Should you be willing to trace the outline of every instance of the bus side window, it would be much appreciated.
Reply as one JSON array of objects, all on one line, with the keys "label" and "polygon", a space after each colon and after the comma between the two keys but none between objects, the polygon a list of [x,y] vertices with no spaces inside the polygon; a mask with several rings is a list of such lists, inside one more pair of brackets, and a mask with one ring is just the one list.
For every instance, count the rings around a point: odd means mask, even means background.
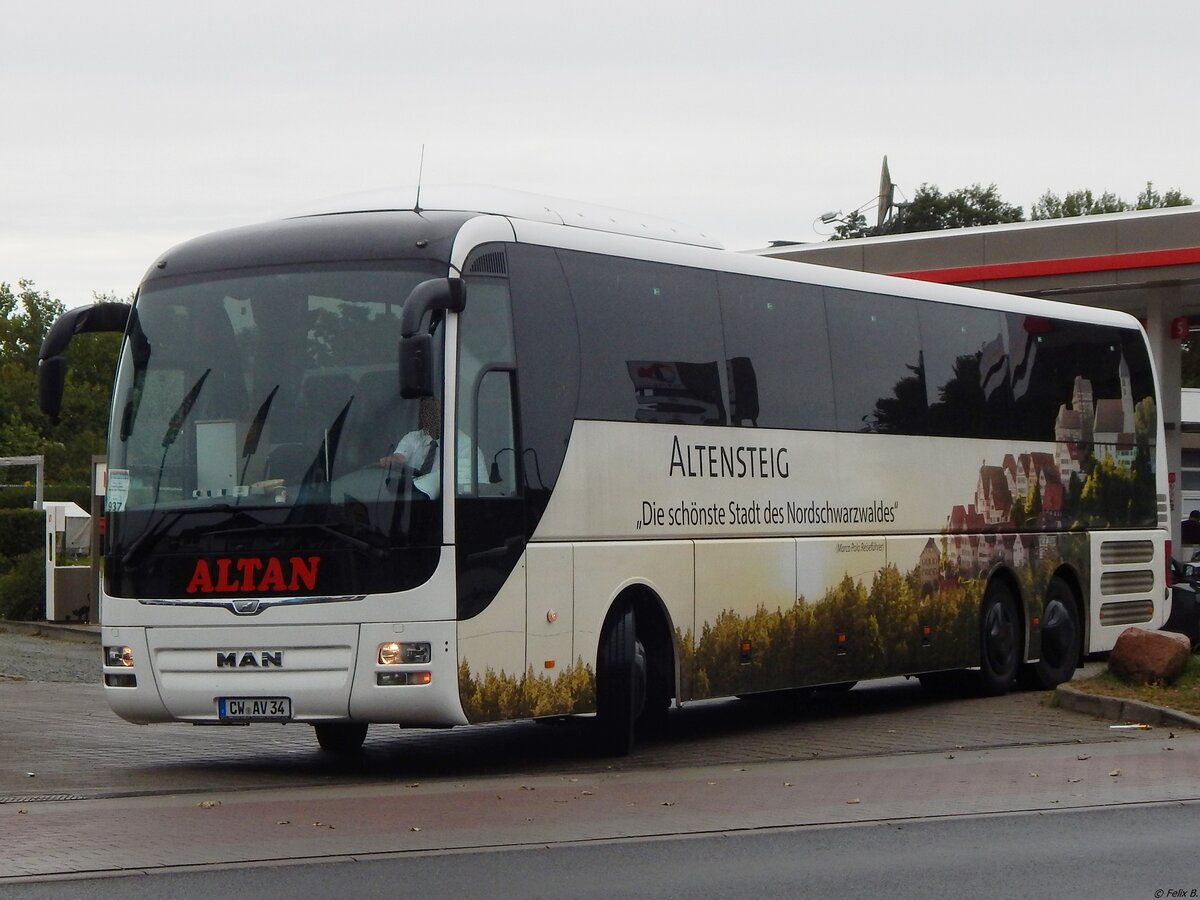
[{"label": "bus side window", "polygon": [[514,423],[513,374],[510,370],[497,370],[487,371],[481,379],[477,396],[477,431],[478,447],[476,467],[480,469],[481,458],[483,471],[477,475],[479,494],[486,496],[515,496],[519,493],[517,478],[517,453]]}]

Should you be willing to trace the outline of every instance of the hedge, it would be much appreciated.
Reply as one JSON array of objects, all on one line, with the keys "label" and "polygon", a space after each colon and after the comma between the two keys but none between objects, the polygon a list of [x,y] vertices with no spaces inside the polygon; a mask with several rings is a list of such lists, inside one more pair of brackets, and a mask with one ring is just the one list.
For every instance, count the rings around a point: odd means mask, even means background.
[{"label": "hedge", "polygon": [[45,512],[40,510],[26,509],[0,509],[0,554],[6,557],[14,557],[35,550],[42,551],[46,537]]},{"label": "hedge", "polygon": [[[34,486],[15,485],[0,487],[0,619],[19,620],[42,620],[45,614],[46,523],[44,511],[33,509],[35,490]],[[87,485],[46,485],[43,498],[48,501],[72,501],[88,511],[91,503],[91,488]]]},{"label": "hedge", "polygon": [[[90,511],[92,491],[90,485],[70,484],[45,485],[43,499],[49,501],[73,501],[86,511]],[[0,485],[0,509],[33,509],[37,490],[32,485]]]}]

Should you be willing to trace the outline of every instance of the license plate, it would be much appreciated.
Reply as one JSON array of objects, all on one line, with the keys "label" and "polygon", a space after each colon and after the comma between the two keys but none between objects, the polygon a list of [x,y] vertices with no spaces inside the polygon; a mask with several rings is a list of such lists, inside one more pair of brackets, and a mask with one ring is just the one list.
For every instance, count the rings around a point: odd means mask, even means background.
[{"label": "license plate", "polygon": [[291,718],[292,712],[290,698],[280,697],[259,697],[231,698],[218,698],[219,717],[223,720],[286,720]]}]

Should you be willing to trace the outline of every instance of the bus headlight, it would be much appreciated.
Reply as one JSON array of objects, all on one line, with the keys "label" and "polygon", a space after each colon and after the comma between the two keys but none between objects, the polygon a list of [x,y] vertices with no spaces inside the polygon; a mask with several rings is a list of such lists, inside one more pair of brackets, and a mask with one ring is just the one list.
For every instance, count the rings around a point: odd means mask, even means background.
[{"label": "bus headlight", "polygon": [[130,668],[134,666],[134,661],[132,648],[125,646],[110,646],[104,648],[106,666]]},{"label": "bus headlight", "polygon": [[427,642],[413,642],[409,643],[395,642],[387,642],[379,645],[377,656],[378,664],[386,666],[408,664],[428,664],[431,659],[431,644]]}]

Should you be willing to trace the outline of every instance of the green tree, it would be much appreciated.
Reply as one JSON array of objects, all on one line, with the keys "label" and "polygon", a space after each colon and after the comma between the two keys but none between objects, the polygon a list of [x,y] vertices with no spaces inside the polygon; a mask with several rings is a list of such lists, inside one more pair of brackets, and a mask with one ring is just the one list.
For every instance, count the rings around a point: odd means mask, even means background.
[{"label": "green tree", "polygon": [[1104,191],[1097,198],[1091,190],[1083,189],[1069,192],[1061,198],[1052,191],[1047,191],[1034,204],[1031,210],[1031,220],[1040,220],[1159,208],[1191,205],[1194,201],[1176,188],[1160,193],[1154,189],[1153,183],[1148,181],[1133,204],[1108,191]]},{"label": "green tree", "polygon": [[[65,353],[70,374],[60,424],[51,426],[38,407],[37,357],[43,339],[65,306],[23,279],[15,287],[0,281],[0,456],[45,455],[47,481],[53,483],[90,483],[90,456],[103,452],[118,341],[117,335],[83,335],[75,338]],[[98,296],[97,300],[111,300],[115,298]]]},{"label": "green tree", "polygon": [[910,201],[901,205],[898,214],[880,227],[869,227],[863,214],[857,211],[844,218],[829,240],[839,240],[901,233],[922,232],[1024,221],[1022,207],[1007,204],[1000,196],[995,183],[984,187],[979,183],[944,193],[935,185],[922,183]]},{"label": "green tree", "polygon": [[57,447],[45,430],[43,418],[38,408],[36,376],[37,356],[42,339],[55,319],[65,309],[61,303],[36,290],[32,282],[19,281],[15,290],[6,282],[0,283],[0,455],[50,455]]},{"label": "green tree", "polygon": [[[916,191],[911,201],[899,205],[895,216],[879,227],[869,226],[865,215],[858,210],[843,217],[829,241],[999,224],[1024,221],[1023,208],[1004,202],[994,183],[985,187],[979,183],[944,193],[935,185],[923,183]],[[1031,207],[1031,220],[1039,220],[1126,211],[1192,205],[1193,199],[1175,188],[1159,193],[1149,180],[1134,202],[1129,202],[1109,191],[1096,195],[1089,189],[1072,190],[1061,196],[1048,189]]]},{"label": "green tree", "polygon": [[901,206],[898,215],[879,230],[883,234],[920,232],[991,225],[1023,221],[1023,208],[1006,203],[1000,196],[994,183],[985,187],[977,183],[943,194],[936,185],[921,184],[911,201]]},{"label": "green tree", "polygon": [[834,235],[828,239],[832,241],[852,239],[872,236],[876,233],[875,229],[868,227],[864,213],[856,211],[843,217],[840,224],[835,229]]},{"label": "green tree", "polygon": [[1127,211],[1132,208],[1126,201],[1107,191],[1096,197],[1091,190],[1086,189],[1069,192],[1060,198],[1054,191],[1046,191],[1031,207],[1031,220],[1042,220]]},{"label": "green tree", "polygon": [[1148,181],[1144,190],[1139,193],[1135,206],[1137,210],[1174,207],[1193,205],[1194,200],[1189,196],[1185,195],[1178,189],[1170,189],[1163,194],[1159,194],[1153,187],[1153,183]]}]

